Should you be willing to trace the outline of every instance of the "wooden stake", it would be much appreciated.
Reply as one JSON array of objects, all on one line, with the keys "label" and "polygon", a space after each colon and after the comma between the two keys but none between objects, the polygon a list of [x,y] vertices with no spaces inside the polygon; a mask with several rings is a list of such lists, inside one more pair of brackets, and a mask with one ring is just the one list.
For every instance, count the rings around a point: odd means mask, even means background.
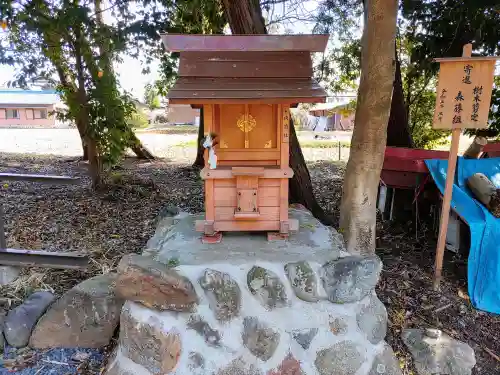
[{"label": "wooden stake", "polygon": [[439,286],[441,279],[444,253],[449,216],[450,207],[457,157],[459,143],[461,131],[461,129],[452,129],[452,138],[450,151],[448,161],[448,166],[447,170],[445,191],[442,205],[440,225],[438,241],[436,253],[435,264],[434,286],[434,290],[439,290]]},{"label": "wooden stake", "polygon": [[[447,230],[449,218],[450,205],[452,196],[453,185],[455,174],[456,165],[461,129],[459,128],[452,129],[452,138],[448,161],[448,165],[446,179],[445,191],[443,199],[441,214],[440,226],[435,261],[435,271],[433,284],[434,290],[439,290],[439,286],[442,276],[442,272],[444,252],[445,247]],[[463,48],[463,57],[471,57],[472,49],[472,44],[466,44]]]}]

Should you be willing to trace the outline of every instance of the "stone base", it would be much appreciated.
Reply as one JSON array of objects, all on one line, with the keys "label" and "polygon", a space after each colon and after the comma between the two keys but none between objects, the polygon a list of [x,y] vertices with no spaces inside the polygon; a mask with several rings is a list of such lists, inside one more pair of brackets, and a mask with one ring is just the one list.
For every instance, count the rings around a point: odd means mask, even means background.
[{"label": "stone base", "polygon": [[387,312],[373,291],[381,270],[381,261],[375,257],[366,258],[347,256],[335,232],[323,226],[306,211],[293,209],[290,213],[301,219],[301,230],[282,244],[267,242],[265,234],[260,237],[241,234],[220,244],[203,245],[193,227],[195,216],[180,216],[159,228],[146,253],[165,263],[174,264],[173,258],[181,262],[174,270],[182,277],[189,279],[197,296],[198,304],[189,311],[159,311],[131,301],[126,302],[121,313],[119,342],[115,358],[108,364],[108,375],[309,375],[401,375],[392,351],[383,340],[386,333]]},{"label": "stone base", "polygon": [[20,274],[22,268],[18,267],[8,266],[0,266],[0,285],[7,285],[11,283],[17,279]]}]

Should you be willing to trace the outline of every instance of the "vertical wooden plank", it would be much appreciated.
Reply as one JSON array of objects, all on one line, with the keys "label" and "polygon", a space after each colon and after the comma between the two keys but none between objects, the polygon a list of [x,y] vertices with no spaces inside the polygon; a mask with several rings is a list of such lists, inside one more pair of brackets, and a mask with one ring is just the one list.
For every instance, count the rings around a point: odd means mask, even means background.
[{"label": "vertical wooden plank", "polygon": [[289,105],[283,105],[282,118],[282,126],[283,130],[282,141],[284,143],[289,143],[290,129],[290,114]]},{"label": "vertical wooden plank", "polygon": [[204,107],[204,134],[206,135],[210,132],[214,131],[215,130],[213,126],[214,109],[214,105],[208,104],[206,104],[202,107]]},{"label": "vertical wooden plank", "polygon": [[[282,137],[282,133],[280,117],[281,117],[282,105],[278,104],[274,104],[273,107],[273,123],[276,124],[277,131],[276,134],[276,146],[280,151],[282,148],[281,141]],[[277,164],[281,166],[281,157]]]},{"label": "vertical wooden plank", "polygon": [[281,109],[280,114],[278,117],[278,126],[280,130],[281,141],[280,150],[281,157],[280,158],[280,164],[281,168],[289,168],[289,129],[290,125],[289,120],[290,117],[289,112],[289,105],[280,105]]},{"label": "vertical wooden plank", "polygon": [[243,175],[241,176],[237,176],[236,180],[237,182],[237,189],[257,189],[258,187],[258,177],[256,176],[247,176]]},{"label": "vertical wooden plank", "polygon": [[[205,180],[205,221],[215,221],[214,189],[214,179]],[[204,105],[204,131],[205,135],[209,134],[209,133],[214,131],[214,105]],[[208,168],[208,152],[209,151],[205,150],[205,168]]]},{"label": "vertical wooden plank", "polygon": [[[461,132],[461,128],[454,128],[452,131],[452,137],[450,151],[448,161],[448,165],[446,178],[445,191],[443,199],[441,214],[440,226],[435,261],[435,270],[433,284],[434,290],[439,290],[439,286],[442,276],[442,270],[444,253],[449,216],[455,172],[458,151]],[[463,57],[471,57],[472,49],[472,44],[466,44],[463,48]],[[455,125],[449,124],[453,127]]]},{"label": "vertical wooden plank", "polygon": [[[244,131],[244,146],[245,148],[249,148],[249,136],[248,131]],[[249,109],[249,105],[247,104],[245,104],[245,113],[244,111],[245,122],[248,123],[249,119],[249,114],[250,116]]]},{"label": "vertical wooden plank", "polygon": [[445,191],[442,205],[440,225],[435,262],[435,269],[434,282],[433,284],[434,290],[439,290],[439,286],[442,276],[442,270],[444,253],[449,217],[450,208],[455,171],[461,131],[461,129],[452,129],[452,137],[446,179]]},{"label": "vertical wooden plank", "polygon": [[214,105],[213,106],[213,121],[212,125],[213,131],[219,135],[219,139],[221,137],[220,128],[220,105],[216,105],[218,104]]},{"label": "vertical wooden plank", "polygon": [[[278,125],[280,129],[281,138],[280,153],[280,165],[282,169],[289,167],[289,120],[290,116],[289,111],[289,105],[282,105],[279,113],[278,120]],[[280,222],[284,222],[288,220],[288,208],[289,178],[284,178],[286,179],[281,179],[280,186]]]}]

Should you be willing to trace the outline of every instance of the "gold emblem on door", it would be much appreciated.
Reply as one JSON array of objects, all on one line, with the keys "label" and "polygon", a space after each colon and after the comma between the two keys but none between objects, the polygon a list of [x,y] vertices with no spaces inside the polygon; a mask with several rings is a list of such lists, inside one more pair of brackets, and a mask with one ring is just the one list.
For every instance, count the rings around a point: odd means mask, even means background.
[{"label": "gold emblem on door", "polygon": [[255,127],[256,126],[256,122],[255,118],[251,115],[247,113],[246,113],[242,115],[241,115],[237,121],[237,125],[240,130],[245,133],[251,132]]}]

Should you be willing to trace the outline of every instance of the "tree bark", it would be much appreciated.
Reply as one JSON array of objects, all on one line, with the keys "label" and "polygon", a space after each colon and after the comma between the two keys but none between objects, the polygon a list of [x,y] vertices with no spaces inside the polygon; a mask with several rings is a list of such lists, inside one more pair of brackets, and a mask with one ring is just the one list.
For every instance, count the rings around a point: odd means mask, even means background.
[{"label": "tree bark", "polygon": [[129,146],[132,151],[136,154],[137,158],[142,159],[151,159],[149,160],[155,159],[155,157],[142,143],[137,137],[133,131],[134,130],[130,129],[131,134],[130,135],[131,144]]},{"label": "tree bark", "polygon": [[81,43],[81,38],[84,36],[80,27],[75,27],[75,38],[74,45],[76,74],[77,78],[76,99],[80,106],[76,121],[78,129],[83,131],[84,136],[83,139],[84,150],[86,147],[88,154],[89,168],[89,172],[92,182],[92,186],[95,190],[102,185],[102,162],[97,143],[95,139],[91,135],[89,131],[89,123],[88,98],[85,87],[85,81]]},{"label": "tree bark", "polygon": [[333,225],[333,218],[326,214],[317,201],[313,193],[312,181],[296,134],[292,118],[290,118],[290,133],[289,154],[290,166],[294,172],[294,176],[289,181],[289,203],[299,203],[305,207],[319,220],[326,225]]},{"label": "tree bark", "polygon": [[386,145],[388,146],[414,148],[414,144],[412,138],[409,127],[408,118],[408,113],[404,95],[402,78],[401,67],[396,48],[395,49],[395,58],[396,66],[393,87],[393,92],[389,119],[387,131],[387,138]]},{"label": "tree bark", "polygon": [[[294,172],[294,176],[290,179],[289,186],[289,198],[291,203],[300,203],[314,214],[313,215],[325,224],[332,225],[332,220],[323,210],[319,205],[313,193],[311,178],[300,147],[294,127],[293,121],[290,121],[290,166]],[[257,0],[223,0],[224,8],[233,34],[267,34],[267,32],[259,1]]]},{"label": "tree bark", "polygon": [[202,145],[202,141],[204,137],[204,112],[202,107],[200,110],[200,119],[198,133],[197,151],[197,155],[195,160],[192,166],[194,168],[199,169],[203,168],[205,164],[204,155],[204,148]]},{"label": "tree bark", "polygon": [[[130,142],[129,147],[136,155],[140,159],[155,159],[154,155],[145,147],[135,134],[131,128],[129,136]],[[106,74],[111,74],[115,75],[110,54],[111,49],[110,42],[110,38],[101,38],[101,41],[99,49],[100,50],[101,58],[103,59],[106,72]],[[104,23],[103,19],[102,2],[101,0],[94,0],[94,4],[96,17],[96,22],[99,27],[103,27]],[[85,154],[85,148],[84,151]]]},{"label": "tree bark", "polygon": [[361,65],[361,75],[357,103],[355,123],[351,144],[350,156],[348,162],[343,187],[343,193],[340,211],[340,227],[347,245],[347,250],[351,253],[372,254],[375,250],[376,210],[377,190],[384,157],[387,135],[387,130],[392,97],[394,78],[394,71],[396,23],[398,4],[398,0],[365,0],[365,23],[362,40]]},{"label": "tree bark", "polygon": [[223,3],[227,19],[231,28],[232,34],[267,34],[267,31],[260,6],[259,0],[223,0]]}]

